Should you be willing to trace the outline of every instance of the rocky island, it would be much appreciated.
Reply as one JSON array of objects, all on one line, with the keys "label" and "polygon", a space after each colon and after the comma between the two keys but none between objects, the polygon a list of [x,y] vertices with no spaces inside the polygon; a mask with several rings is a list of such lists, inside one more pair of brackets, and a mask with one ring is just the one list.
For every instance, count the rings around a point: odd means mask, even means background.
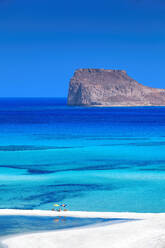
[{"label": "rocky island", "polygon": [[126,71],[122,70],[117,70],[95,69],[77,69],[74,74],[70,81],[69,87],[68,100],[68,105],[77,106],[165,106],[165,89],[160,89],[148,87],[141,84],[136,81],[127,75]]}]

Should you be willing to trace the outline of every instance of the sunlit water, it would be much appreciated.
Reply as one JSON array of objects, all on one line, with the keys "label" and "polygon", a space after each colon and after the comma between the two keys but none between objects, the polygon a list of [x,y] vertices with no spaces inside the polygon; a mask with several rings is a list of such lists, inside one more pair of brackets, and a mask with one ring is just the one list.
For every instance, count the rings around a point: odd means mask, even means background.
[{"label": "sunlit water", "polygon": [[165,107],[131,107],[95,108],[67,107],[65,99],[37,99],[0,99],[0,208],[35,209],[52,209],[54,203],[68,203],[68,210],[107,211],[163,212],[165,212]]}]

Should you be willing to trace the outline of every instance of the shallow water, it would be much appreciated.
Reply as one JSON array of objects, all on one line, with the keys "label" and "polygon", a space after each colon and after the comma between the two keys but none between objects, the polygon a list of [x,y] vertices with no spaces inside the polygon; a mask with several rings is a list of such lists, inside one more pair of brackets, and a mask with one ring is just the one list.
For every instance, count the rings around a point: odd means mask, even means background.
[{"label": "shallow water", "polygon": [[20,234],[30,233],[35,232],[47,231],[78,227],[95,224],[107,224],[105,223],[112,224],[119,223],[129,221],[129,219],[119,219],[115,218],[111,219],[97,218],[86,218],[64,217],[51,217],[29,216],[20,216],[16,215],[18,216],[0,216],[0,236],[4,237],[5,236]]},{"label": "shallow water", "polygon": [[165,212],[165,198],[164,194],[165,190],[165,107],[97,108],[67,107],[65,99],[41,99],[0,99],[0,208],[43,209],[52,209],[54,203],[67,203],[68,210],[109,211],[163,212]]}]

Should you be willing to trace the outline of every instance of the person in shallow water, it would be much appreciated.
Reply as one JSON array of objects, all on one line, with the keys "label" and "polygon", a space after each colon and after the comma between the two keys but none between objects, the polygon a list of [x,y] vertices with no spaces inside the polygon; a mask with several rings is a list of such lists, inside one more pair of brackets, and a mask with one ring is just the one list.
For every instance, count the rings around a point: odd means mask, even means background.
[{"label": "person in shallow water", "polygon": [[[68,205],[67,204],[63,204],[59,205],[60,204],[54,204],[53,206],[57,207],[61,207],[60,206],[64,208]],[[59,212],[63,209],[60,208],[58,209],[55,210]],[[53,211],[55,211],[54,207],[52,210]],[[64,209],[62,210],[67,211],[67,209]]]},{"label": "person in shallow water", "polygon": [[65,204],[60,205],[63,207],[64,207],[68,206]]}]

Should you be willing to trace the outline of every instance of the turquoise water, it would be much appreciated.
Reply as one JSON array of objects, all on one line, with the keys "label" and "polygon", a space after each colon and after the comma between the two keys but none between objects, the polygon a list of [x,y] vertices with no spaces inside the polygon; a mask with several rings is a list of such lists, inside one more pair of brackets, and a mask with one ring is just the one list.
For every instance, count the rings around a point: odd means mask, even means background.
[{"label": "turquoise water", "polygon": [[65,99],[16,99],[0,99],[0,208],[43,209],[52,209],[54,203],[68,203],[68,210],[109,211],[163,212],[165,211],[165,107],[97,108],[67,107]]}]

